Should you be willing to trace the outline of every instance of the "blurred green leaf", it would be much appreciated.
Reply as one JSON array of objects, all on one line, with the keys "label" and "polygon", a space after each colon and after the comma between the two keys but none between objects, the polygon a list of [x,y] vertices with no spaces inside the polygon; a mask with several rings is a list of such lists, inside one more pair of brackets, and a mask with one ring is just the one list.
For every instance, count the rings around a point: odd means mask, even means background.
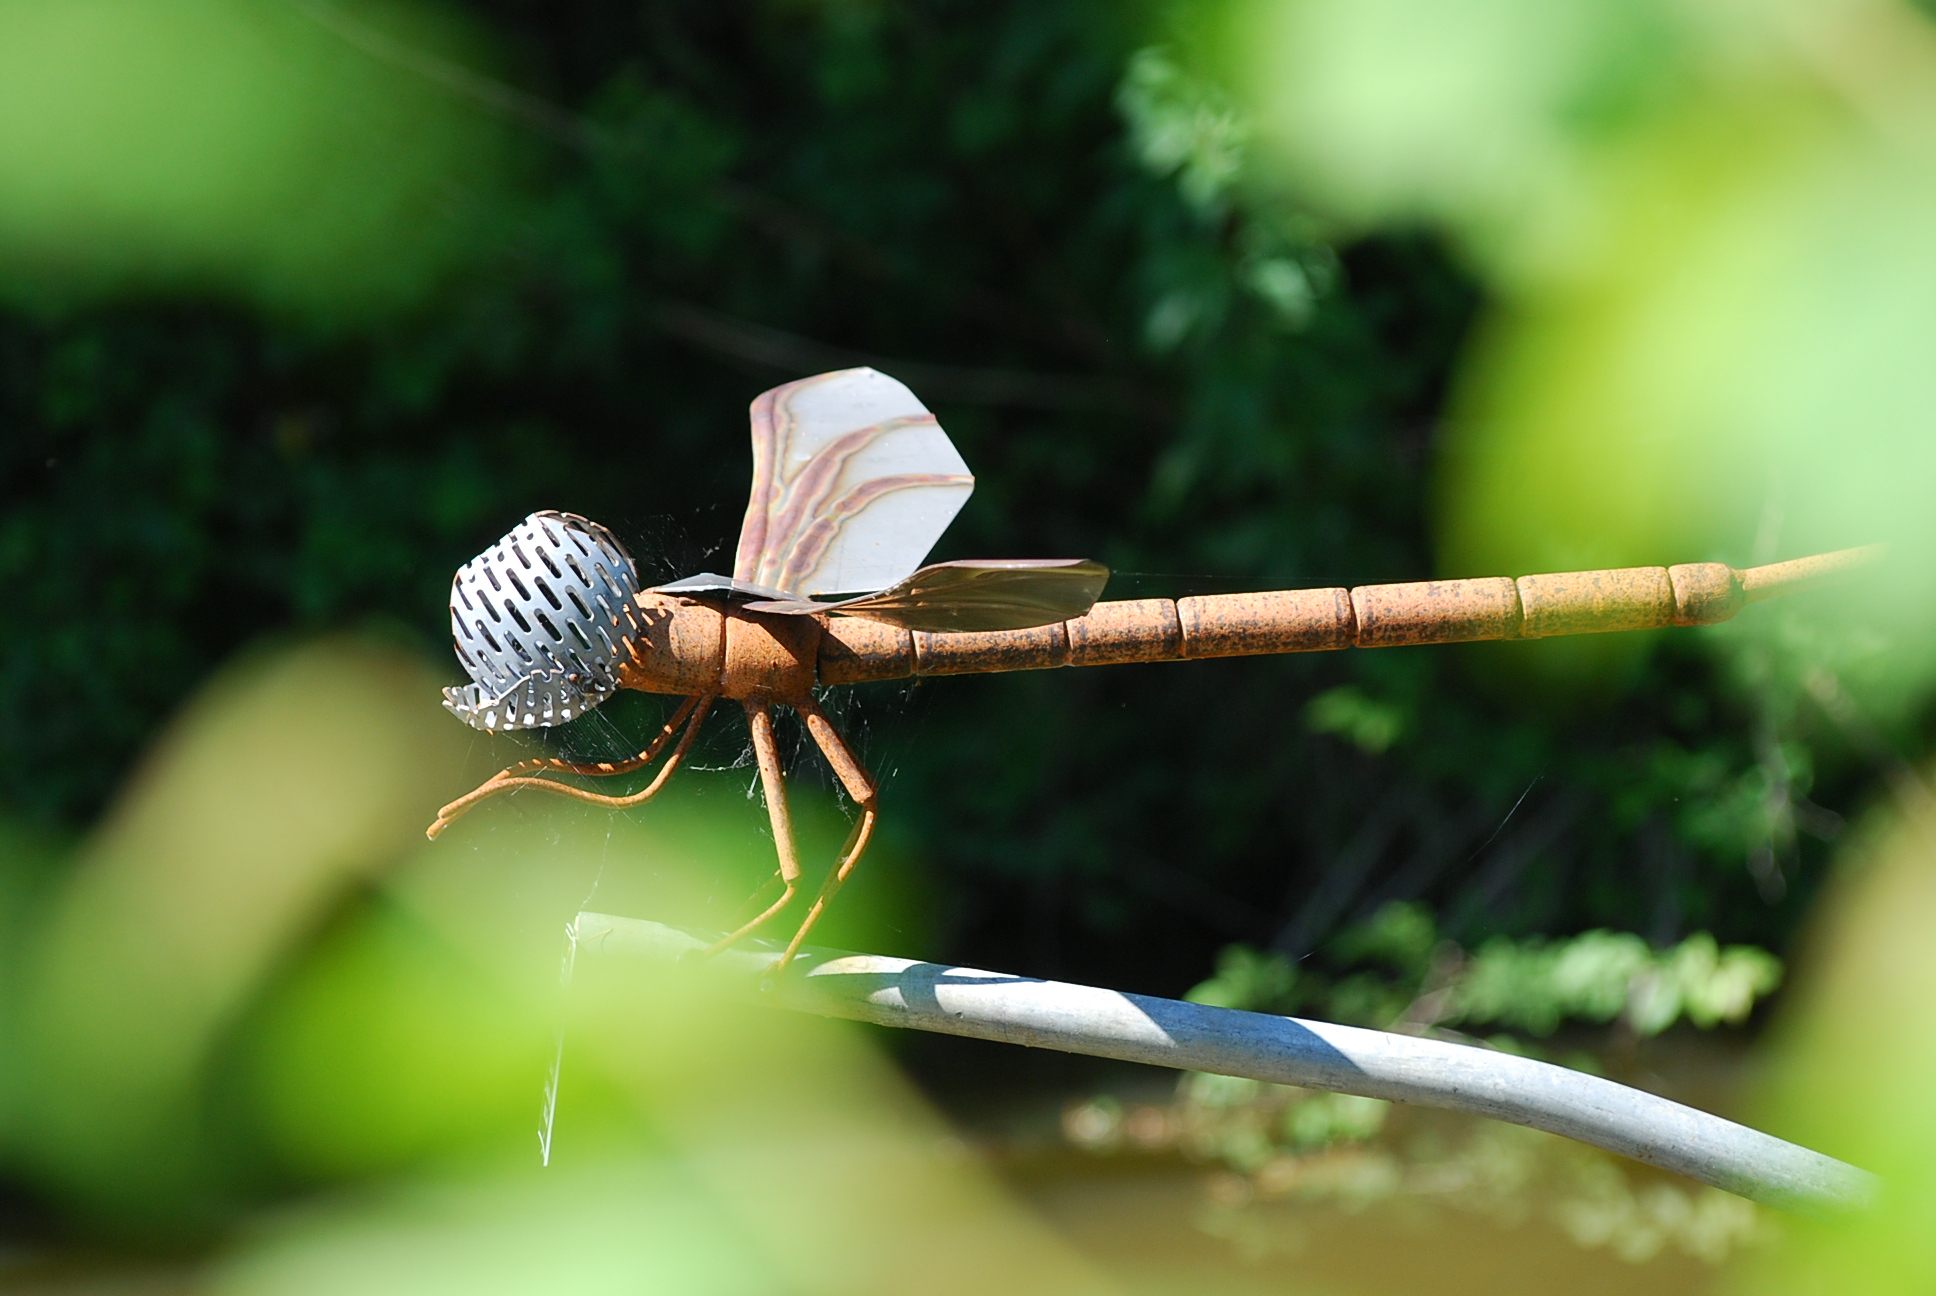
[{"label": "blurred green leaf", "polygon": [[1701,1029],[1744,1021],[1758,999],[1779,985],[1782,966],[1770,953],[1750,947],[1718,948],[1711,934],[1696,933],[1672,949],[1656,953],[1631,934],[1594,931],[1566,940],[1513,942],[1498,938],[1484,944],[1460,973],[1445,1022],[1499,1023],[1542,1036],[1551,1033],[1563,1019],[1607,1023],[1621,1016],[1641,1036],[1659,1034],[1684,1016]]},{"label": "blurred green leaf", "polygon": [[335,642],[245,662],[217,683],[152,755],[119,808],[80,851],[77,865],[37,911],[20,984],[22,1098],[33,1114],[20,1122],[20,1158],[44,1184],[83,1211],[134,1229],[200,1228],[236,1184],[211,1143],[201,1094],[205,1070],[231,1027],[287,954],[287,947],[412,841],[461,766],[464,741],[430,703],[432,682],[410,659],[354,642]]},{"label": "blurred green leaf", "polygon": [[1696,933],[1668,950],[1654,951],[1639,936],[1596,929],[1565,939],[1493,937],[1469,955],[1441,939],[1431,915],[1418,905],[1392,903],[1366,921],[1344,929],[1323,947],[1329,973],[1240,945],[1227,947],[1219,955],[1217,975],[1189,992],[1191,1002],[1283,1014],[1308,1008],[1330,1020],[1388,1028],[1405,1018],[1423,1026],[1498,1025],[1544,1037],[1566,1020],[1600,1024],[1622,1019],[1641,1037],[1656,1035],[1684,1018],[1700,1029],[1741,1022],[1782,980],[1782,963],[1764,950],[1746,946],[1719,947],[1710,933]]},{"label": "blurred green leaf", "polygon": [[1857,1296],[1883,1296],[1927,1290],[1936,1278],[1929,1223],[1936,1205],[1936,1114],[1927,1083],[1936,1055],[1930,1023],[1936,996],[1936,959],[1932,959],[1928,933],[1936,915],[1936,835],[1927,816],[1879,815],[1848,851],[1774,1033],[1775,1051],[1755,1116],[1770,1131],[1864,1167],[1881,1177],[1878,1201],[1872,1210],[1796,1225],[1784,1246],[1759,1263],[1743,1266],[1730,1290],[1774,1295],[1831,1289]]},{"label": "blurred green leaf", "polygon": [[80,0],[54,5],[11,0],[0,9],[0,290],[18,303],[70,303],[109,291],[237,291],[272,308],[331,317],[391,309],[418,299],[466,248],[466,209],[476,210],[503,166],[491,123],[448,91],[346,39],[344,30],[422,52],[470,48],[448,15],[405,4],[268,3],[263,0]]},{"label": "blurred green leaf", "polygon": [[1329,690],[1312,699],[1306,708],[1306,724],[1313,732],[1338,734],[1369,754],[1378,755],[1391,747],[1404,733],[1407,717],[1403,707],[1374,699],[1355,686],[1346,685]]},{"label": "blurred green leaf", "polygon": [[1282,1006],[1291,1002],[1298,977],[1296,967],[1277,955],[1258,952],[1244,945],[1231,945],[1220,951],[1216,975],[1192,988],[1185,997],[1190,1002],[1217,1007],[1258,1011],[1285,1010]]},{"label": "blurred green leaf", "polygon": [[1431,913],[1421,904],[1405,902],[1393,902],[1384,906],[1364,922],[1345,928],[1326,945],[1326,953],[1346,965],[1373,963],[1383,964],[1402,977],[1422,980],[1428,969],[1429,961],[1440,940],[1436,923]]}]

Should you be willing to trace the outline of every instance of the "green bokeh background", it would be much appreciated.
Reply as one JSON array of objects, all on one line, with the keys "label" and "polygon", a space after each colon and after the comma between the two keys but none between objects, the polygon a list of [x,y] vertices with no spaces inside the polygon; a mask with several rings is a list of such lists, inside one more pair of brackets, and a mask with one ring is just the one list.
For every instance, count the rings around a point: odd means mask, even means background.
[{"label": "green bokeh background", "polygon": [[[654,1265],[660,1290],[937,1290],[921,1257],[957,1253],[960,1290],[1103,1283],[975,1168],[936,1150],[946,1131],[866,1036],[731,1011],[683,985],[557,989],[562,925],[581,905],[718,927],[731,920],[768,858],[740,722],[722,714],[664,800],[626,817],[510,798],[429,846],[418,835],[434,806],[527,748],[465,731],[439,711],[449,573],[532,508],[569,508],[615,528],[653,581],[718,564],[745,499],[745,403],[763,387],[821,369],[871,362],[916,388],[978,473],[977,494],[936,555],[1091,555],[1113,566],[1115,598],[1715,559],[1742,566],[1855,544],[1891,545],[1874,576],[1706,631],[871,685],[828,702],[884,782],[885,834],[826,940],[1174,995],[1204,978],[1232,941],[1299,958],[1393,900],[1421,902],[1455,941],[1616,928],[1665,948],[1698,930],[1834,967],[1784,1035],[1767,1118],[1858,1160],[1926,1143],[1927,1110],[1883,1037],[1928,1013],[1864,1014],[1928,972],[1913,924],[1823,893],[1841,855],[1915,873],[1932,675],[1931,346],[1936,340],[1936,35],[1919,9],[1875,0],[1789,0],[1759,8],[1588,0],[1248,0],[1214,3],[393,3],[342,0],[0,1],[0,751],[0,1130],[9,1216],[35,1244],[190,1252],[217,1290],[536,1290],[560,1280],[620,1290]],[[654,701],[629,697],[538,741],[581,758],[630,752],[659,721]],[[548,1180],[531,1166],[531,1096],[572,1017],[558,1134],[582,1151]],[[786,730],[808,855],[829,858],[847,823],[828,771]],[[1861,1245],[1886,1258],[1919,1218],[1915,1188]],[[845,1185],[847,1212],[774,1194],[798,1175]],[[1905,1249],[1862,1290],[1912,1290],[1927,1256]],[[1832,1273],[1846,1240],[1799,1240]],[[1841,1102],[1882,1125],[1822,1121]],[[1830,1067],[1874,1045],[1875,1068]]]}]

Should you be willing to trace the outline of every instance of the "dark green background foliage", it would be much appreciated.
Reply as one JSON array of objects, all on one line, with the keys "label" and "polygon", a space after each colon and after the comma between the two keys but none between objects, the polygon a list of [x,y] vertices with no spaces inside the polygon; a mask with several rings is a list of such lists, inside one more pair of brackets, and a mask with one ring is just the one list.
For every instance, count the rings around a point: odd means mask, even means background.
[{"label": "dark green background foliage", "polygon": [[[532,508],[569,508],[612,525],[659,580],[726,561],[747,485],[744,406],[765,385],[863,360],[905,379],[936,409],[980,479],[976,497],[937,555],[1096,556],[1118,569],[1115,597],[1419,578],[1431,572],[1428,483],[1437,410],[1477,294],[1430,244],[1393,238],[1339,246],[1333,281],[1306,318],[1290,319],[1245,277],[1272,224],[1247,205],[1194,204],[1132,150],[1116,100],[1132,53],[1158,37],[1147,13],[1098,0],[816,6],[497,0],[472,6],[529,100],[499,105],[523,140],[515,193],[476,221],[474,255],[434,299],[380,325],[323,329],[177,297],[0,320],[1,554],[9,607],[0,690],[0,788],[10,814],[60,825],[87,822],[159,722],[223,658],[265,634],[375,626],[443,650],[449,573]],[[1755,785],[1760,703],[1726,688],[1684,637],[1601,675],[1588,701],[1521,687],[1547,646],[1351,654],[962,679],[860,690],[840,705],[886,779],[889,819],[931,865],[945,955],[1173,992],[1202,977],[1216,947],[1237,939],[1297,955],[1391,900],[1427,900],[1452,936],[1612,925],[1665,943],[1698,926],[1731,940],[1779,941],[1814,873],[1788,825],[1750,796],[1720,830],[1689,816]],[[620,741],[605,717],[558,736],[571,750],[608,750]],[[1786,871],[1783,891],[1744,866],[1758,848]],[[628,702],[616,720],[636,733],[651,708]]]}]

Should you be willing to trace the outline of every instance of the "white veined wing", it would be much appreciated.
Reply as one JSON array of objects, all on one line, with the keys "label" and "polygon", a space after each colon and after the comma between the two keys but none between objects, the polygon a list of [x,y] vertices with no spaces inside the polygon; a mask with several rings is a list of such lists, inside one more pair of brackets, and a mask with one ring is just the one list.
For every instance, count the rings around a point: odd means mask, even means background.
[{"label": "white veined wing", "polygon": [[[960,560],[920,567],[920,563],[973,490],[973,477],[931,413],[899,382],[868,367],[800,379],[762,394],[751,406],[755,477],[732,578],[704,572],[656,587],[660,593],[732,599],[750,611],[773,614],[858,616],[923,631],[946,632],[1024,629],[1085,615],[1109,576],[1103,565],[1084,560]],[[843,593],[860,595],[836,601],[823,596]]]},{"label": "white veined wing", "polygon": [[753,486],[736,557],[734,579],[800,597],[881,591],[911,575],[971,494],[975,481],[934,417],[903,383],[866,367],[820,374],[771,389],[752,402]]}]

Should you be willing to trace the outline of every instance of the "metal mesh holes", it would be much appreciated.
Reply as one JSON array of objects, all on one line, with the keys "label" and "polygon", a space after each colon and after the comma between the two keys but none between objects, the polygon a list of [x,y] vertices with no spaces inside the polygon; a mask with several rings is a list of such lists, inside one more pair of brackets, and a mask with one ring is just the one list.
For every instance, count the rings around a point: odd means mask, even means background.
[{"label": "metal mesh holes", "polygon": [[474,684],[445,691],[445,706],[471,726],[490,731],[533,728],[565,723],[602,702],[618,689],[615,671],[628,654],[625,642],[642,628],[635,597],[640,589],[634,563],[608,530],[576,515],[548,511],[533,513],[491,548],[459,569],[452,585],[451,614],[456,653]]}]

